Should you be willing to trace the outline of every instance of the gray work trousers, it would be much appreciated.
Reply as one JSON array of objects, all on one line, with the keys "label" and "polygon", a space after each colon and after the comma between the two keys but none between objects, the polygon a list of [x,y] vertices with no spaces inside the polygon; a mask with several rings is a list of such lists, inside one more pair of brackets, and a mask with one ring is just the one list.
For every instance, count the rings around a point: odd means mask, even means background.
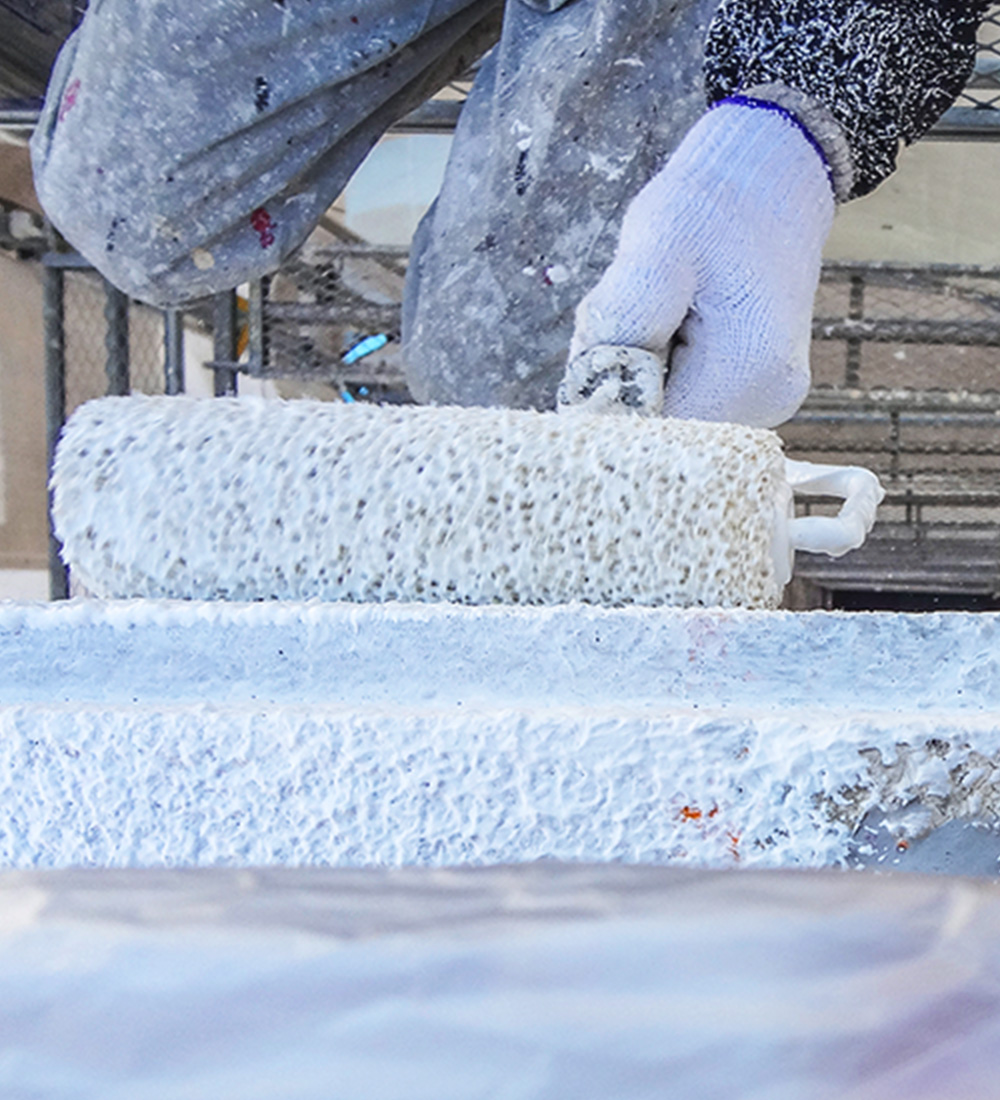
[{"label": "gray work trousers", "polygon": [[44,208],[65,237],[114,284],[135,297],[168,306],[228,288],[274,270],[306,237],[385,129],[464,69],[497,39],[503,0],[109,0],[93,0],[83,22],[63,47],[52,73],[43,114],[31,144],[37,192]]},{"label": "gray work trousers", "polygon": [[[212,293],[274,270],[305,238],[386,127],[460,72],[497,39],[502,0],[219,0],[194,5],[174,0],[93,0],[86,18],[59,55],[32,148],[38,195],[58,229],[109,279],[134,296],[165,306]],[[484,62],[460,121],[441,194],[417,232],[404,304],[404,342],[409,384],[418,401],[550,408],[562,372],[576,304],[610,262],[625,206],[662,163],[704,107],[701,77],[702,43],[716,0],[508,0],[500,43]]]}]

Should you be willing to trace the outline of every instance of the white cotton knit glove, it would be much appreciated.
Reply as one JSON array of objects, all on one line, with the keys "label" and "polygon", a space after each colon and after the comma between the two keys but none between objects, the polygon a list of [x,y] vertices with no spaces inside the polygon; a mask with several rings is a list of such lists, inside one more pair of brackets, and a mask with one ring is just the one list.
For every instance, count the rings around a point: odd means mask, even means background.
[{"label": "white cotton knit glove", "polygon": [[794,414],[808,393],[812,306],[820,274],[821,250],[832,223],[835,201],[826,163],[806,132],[784,112],[767,104],[752,106],[727,101],[713,108],[694,126],[664,168],[636,196],[626,214],[615,259],[595,287],[578,306],[566,380],[559,394],[562,405],[586,403],[590,359],[607,360],[606,346],[642,349],[669,363],[662,405],[663,415],[772,428]]}]

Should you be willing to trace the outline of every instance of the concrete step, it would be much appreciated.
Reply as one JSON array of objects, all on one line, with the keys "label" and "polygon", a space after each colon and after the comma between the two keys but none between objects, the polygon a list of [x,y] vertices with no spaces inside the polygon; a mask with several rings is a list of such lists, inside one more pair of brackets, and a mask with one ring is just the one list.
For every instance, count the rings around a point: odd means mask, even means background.
[{"label": "concrete step", "polygon": [[0,867],[513,864],[545,858],[722,866],[819,866],[876,860],[904,863],[936,828],[976,828],[983,869],[996,868],[994,822],[1000,805],[1000,617],[990,614],[862,614],[391,605],[78,601],[62,604],[0,603]]}]

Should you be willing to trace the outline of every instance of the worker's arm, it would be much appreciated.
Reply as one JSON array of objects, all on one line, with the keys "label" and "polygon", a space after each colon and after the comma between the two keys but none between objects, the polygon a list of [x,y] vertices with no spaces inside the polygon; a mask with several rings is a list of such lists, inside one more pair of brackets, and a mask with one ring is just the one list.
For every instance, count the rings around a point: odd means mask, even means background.
[{"label": "worker's arm", "polygon": [[913,142],[936,121],[966,83],[974,61],[976,30],[988,4],[952,0],[724,0],[711,26],[706,48],[706,84],[712,109],[693,129],[663,170],[641,191],[627,212],[615,260],[579,308],[562,401],[585,405],[598,390],[605,405],[616,382],[607,378],[608,348],[636,347],[634,374],[653,352],[669,369],[660,411],[674,416],[775,426],[793,415],[808,391],[811,314],[824,242],[832,223],[834,204],[869,192],[894,169],[899,142]]},{"label": "worker's arm", "polygon": [[838,198],[853,198],[868,193],[894,170],[900,141],[909,144],[921,137],[941,116],[968,82],[974,64],[976,31],[989,5],[988,0],[724,0],[709,30],[706,46],[705,76],[710,103],[750,89],[768,89],[766,97],[787,106],[824,143],[820,129],[832,118],[841,130],[848,159],[844,163],[834,140],[826,152],[839,171]]}]

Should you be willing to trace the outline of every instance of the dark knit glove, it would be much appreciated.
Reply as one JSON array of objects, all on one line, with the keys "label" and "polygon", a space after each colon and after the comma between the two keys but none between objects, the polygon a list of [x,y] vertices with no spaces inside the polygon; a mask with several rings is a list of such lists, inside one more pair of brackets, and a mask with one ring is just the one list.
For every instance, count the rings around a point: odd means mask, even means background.
[{"label": "dark knit glove", "polygon": [[[760,86],[780,86],[769,96],[797,114],[810,131],[817,128],[806,99],[823,115],[831,115],[840,126],[852,159],[849,172],[841,171],[837,191],[841,200],[869,193],[894,170],[899,142],[912,143],[935,123],[967,83],[975,61],[976,30],[989,5],[985,0],[724,0],[711,25],[706,44],[705,77],[710,103],[742,91],[762,95]],[[781,98],[780,85],[801,96],[798,106]],[[836,160],[836,150],[826,149],[829,161]]]}]

